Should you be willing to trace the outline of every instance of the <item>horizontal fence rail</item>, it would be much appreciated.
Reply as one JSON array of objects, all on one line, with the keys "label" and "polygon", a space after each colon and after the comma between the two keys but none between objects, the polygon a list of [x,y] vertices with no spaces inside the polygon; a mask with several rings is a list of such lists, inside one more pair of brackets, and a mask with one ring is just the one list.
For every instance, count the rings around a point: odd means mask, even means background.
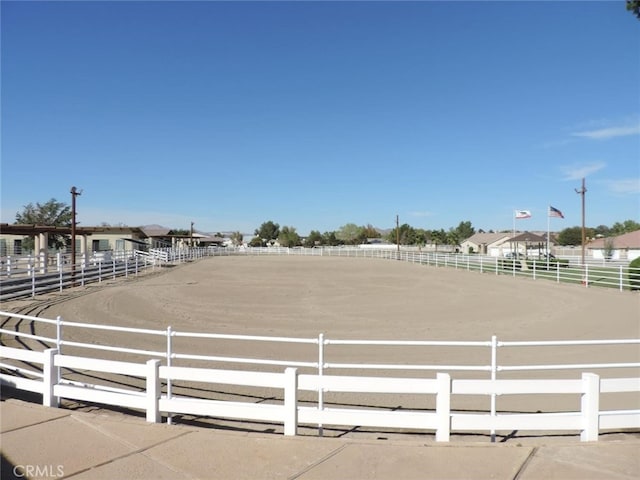
[{"label": "horizontal fence rail", "polygon": [[271,256],[284,255],[370,258],[396,260],[433,267],[444,267],[482,273],[582,285],[586,287],[614,288],[621,291],[640,290],[640,268],[630,268],[627,262],[601,260],[581,263],[580,257],[570,256],[549,260],[532,257],[524,259],[511,259],[486,255],[425,251],[410,247],[397,248],[362,248],[352,246],[348,247],[297,248],[268,247],[187,248],[171,248],[116,252],[108,257],[94,255],[88,259],[83,257],[74,267],[68,255],[58,254],[55,265],[49,268],[43,267],[38,257],[4,257],[0,274],[0,301],[28,297],[72,287],[130,275],[138,275],[141,271],[212,256]]},{"label": "horizontal fence rail", "polygon": [[11,257],[3,257],[0,273],[0,301],[4,301],[39,295],[74,287],[87,285],[121,277],[137,276],[140,272],[150,269],[160,268],[167,265],[186,262],[212,255],[214,250],[207,248],[191,248],[185,249],[165,248],[146,251],[129,251],[115,252],[111,255],[93,255],[89,257],[84,255],[74,263],[69,255],[58,253],[53,264],[46,264],[43,256]]},{"label": "horizontal fence rail", "polygon": [[[451,433],[487,432],[494,439],[497,431],[575,431],[583,441],[596,441],[600,432],[613,429],[640,429],[640,376],[639,339],[611,339],[519,342],[499,341],[495,336],[487,341],[402,341],[330,339],[321,334],[313,338],[251,336],[174,331],[171,327],[156,330],[72,322],[60,318],[48,319],[0,311],[0,318],[5,319],[0,330],[0,381],[2,385],[41,394],[45,406],[59,406],[61,398],[143,410],[148,422],[160,422],[164,414],[169,422],[175,414],[282,423],[284,435],[296,435],[300,426],[317,426],[320,432],[327,425],[354,427],[393,428],[433,433],[437,441],[449,441]],[[473,364],[398,364],[331,361],[327,347],[349,349],[356,346],[368,349],[417,347],[431,349],[454,347],[464,352],[479,350],[486,362]],[[562,364],[500,364],[501,350],[581,348],[585,358],[591,358],[590,347],[611,346],[615,352],[611,361]],[[276,358],[257,358],[214,355],[194,355],[179,349],[176,340],[181,338],[220,341],[246,342],[249,347],[266,342],[280,345]],[[498,408],[498,399],[519,396],[552,400],[558,395],[575,397],[578,407],[552,412],[535,406],[525,413]],[[197,389],[188,387],[192,382],[211,385],[275,391],[268,401],[235,400],[199,397]],[[420,407],[386,408],[355,400],[342,404],[334,399],[330,405],[325,401],[328,395],[365,395],[417,396]],[[76,339],[84,329],[120,332],[129,340],[134,335],[136,348],[119,345],[99,345],[88,342],[65,340],[64,333],[72,329]],[[458,400],[475,396],[489,401],[487,408],[470,410],[456,407]],[[309,350],[302,359],[286,360],[286,345],[306,346]],[[604,395],[621,395],[614,409],[600,407]],[[113,385],[100,379],[120,375],[133,380],[126,385]],[[163,350],[144,349],[155,340],[166,346]],[[515,371],[527,377],[497,378],[503,374],[513,376]],[[77,379],[79,373],[87,374],[88,382]],[[427,378],[415,374],[421,371],[432,372]],[[563,372],[564,378],[548,376],[554,372]],[[38,334],[41,329],[54,332],[50,335]],[[178,382],[182,386],[179,394],[173,389]],[[102,357],[107,353],[114,354],[116,359]],[[188,363],[192,360],[199,362],[198,367]]]}]

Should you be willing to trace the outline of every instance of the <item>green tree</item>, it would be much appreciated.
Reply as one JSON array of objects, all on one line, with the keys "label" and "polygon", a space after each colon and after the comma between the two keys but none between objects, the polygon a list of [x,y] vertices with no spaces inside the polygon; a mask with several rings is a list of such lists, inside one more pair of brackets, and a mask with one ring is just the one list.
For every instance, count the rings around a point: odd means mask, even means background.
[{"label": "green tree", "polygon": [[427,244],[431,242],[431,231],[423,229],[417,229],[415,230],[416,236],[415,234],[416,243],[417,245],[421,245],[422,246]]},{"label": "green tree", "polygon": [[626,8],[627,10],[632,12],[639,20],[640,18],[640,1],[636,0],[627,0],[626,3]]},{"label": "green tree", "polygon": [[248,245],[251,247],[261,247],[265,246],[265,242],[258,236],[254,236],[250,241]]},{"label": "green tree", "polygon": [[621,223],[619,222],[614,223],[610,230],[610,234],[614,236],[632,232],[640,229],[640,223],[633,220],[627,220]]},{"label": "green tree", "polygon": [[445,229],[441,229],[439,230],[435,230],[431,232],[431,239],[432,243],[436,245],[436,251],[437,249],[437,245],[440,245],[447,244],[447,233],[443,230]]},{"label": "green tree", "polygon": [[344,243],[339,239],[337,238],[336,233],[335,231],[327,231],[329,232],[324,232],[322,236],[322,243],[323,245],[332,246],[336,246],[341,245]]},{"label": "green tree", "polygon": [[292,247],[300,245],[300,237],[297,233],[295,227],[283,226],[279,233],[278,240],[281,246],[286,247]]},{"label": "green tree", "polygon": [[600,236],[604,237],[608,237],[610,234],[610,229],[608,226],[604,225],[598,225],[594,230],[594,234],[596,237]]},{"label": "green tree", "polygon": [[[557,237],[557,242],[559,245],[578,246],[582,244],[582,229],[579,225],[574,227],[570,227],[560,231]],[[585,235],[588,239],[594,237],[594,230],[590,228],[585,228]]]},{"label": "green tree", "polygon": [[337,239],[341,240],[344,244],[351,245],[362,243],[363,235],[363,228],[358,226],[353,223],[349,223],[342,226],[336,233]]},{"label": "green tree", "polygon": [[415,245],[417,242],[417,234],[415,229],[409,225],[405,223],[405,224],[400,225],[399,229],[395,228],[390,231],[386,239],[391,243],[397,243],[399,236],[399,241],[401,245]]},{"label": "green tree", "polygon": [[16,213],[16,220],[15,224],[21,224],[45,226],[71,226],[71,208],[62,202],[58,202],[54,197],[44,204],[38,203],[35,204],[31,203],[23,207],[23,211]]},{"label": "green tree", "polygon": [[475,229],[470,221],[463,221],[465,222],[460,222],[458,226],[454,229],[453,229],[456,234],[458,240],[456,244],[469,238],[476,233]]},{"label": "green tree", "polygon": [[631,290],[640,290],[640,257],[637,257],[629,263],[628,275],[629,279],[630,285]]},{"label": "green tree", "polygon": [[[71,226],[72,218],[71,211],[71,207],[53,198],[44,204],[38,203],[34,204],[30,203],[23,207],[23,212],[16,212],[16,224],[47,226],[66,227]],[[67,243],[66,236],[58,234],[50,234],[48,241],[48,246],[57,249],[63,248]],[[24,250],[32,250],[34,245],[33,239],[30,237],[23,239],[22,245]]]},{"label": "green tree", "polygon": [[259,228],[254,231],[255,235],[263,240],[263,242],[267,242],[278,239],[280,232],[280,228],[278,224],[270,220],[263,223]]},{"label": "green tree", "polygon": [[461,238],[457,230],[456,229],[450,228],[450,229],[446,234],[445,239],[445,243],[448,245],[458,246],[461,242]]},{"label": "green tree", "polygon": [[311,248],[318,245],[322,245],[323,241],[323,239],[322,234],[318,231],[312,230],[306,238],[304,242],[304,246],[310,248]]},{"label": "green tree", "polygon": [[606,260],[610,260],[612,258],[615,247],[615,246],[613,238],[609,237],[604,240],[604,248],[603,250],[604,256]]},{"label": "green tree", "polygon": [[230,238],[231,240],[233,245],[237,247],[238,246],[242,245],[243,241],[243,234],[238,231],[231,233]]},{"label": "green tree", "polygon": [[367,224],[366,226],[361,227],[362,229],[362,233],[361,231],[362,236],[366,239],[371,238],[380,238],[381,236],[380,232],[371,225]]}]

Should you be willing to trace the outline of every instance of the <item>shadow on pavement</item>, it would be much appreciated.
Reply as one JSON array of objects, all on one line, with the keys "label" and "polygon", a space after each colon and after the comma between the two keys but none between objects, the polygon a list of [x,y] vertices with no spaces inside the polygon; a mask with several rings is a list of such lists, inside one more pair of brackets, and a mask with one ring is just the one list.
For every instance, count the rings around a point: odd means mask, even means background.
[{"label": "shadow on pavement", "polygon": [[27,477],[16,475],[16,473],[21,474],[19,468],[17,473],[16,470],[16,466],[12,464],[9,460],[7,460],[3,454],[0,454],[1,460],[1,464],[0,477],[3,480],[12,480],[23,479]]}]

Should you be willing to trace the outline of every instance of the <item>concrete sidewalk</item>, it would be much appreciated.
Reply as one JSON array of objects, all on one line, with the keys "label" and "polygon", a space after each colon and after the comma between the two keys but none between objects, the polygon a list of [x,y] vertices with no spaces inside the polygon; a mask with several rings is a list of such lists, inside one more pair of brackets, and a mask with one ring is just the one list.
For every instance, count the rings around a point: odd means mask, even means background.
[{"label": "concrete sidewalk", "polygon": [[1,479],[30,478],[119,479],[303,479],[516,479],[520,480],[543,479],[637,479],[640,473],[640,437],[627,435],[624,441],[604,441],[596,443],[581,443],[574,441],[544,445],[514,445],[467,442],[440,444],[411,441],[394,441],[301,437],[233,432],[179,425],[150,424],[139,418],[50,408],[11,398],[0,402],[2,469]]}]

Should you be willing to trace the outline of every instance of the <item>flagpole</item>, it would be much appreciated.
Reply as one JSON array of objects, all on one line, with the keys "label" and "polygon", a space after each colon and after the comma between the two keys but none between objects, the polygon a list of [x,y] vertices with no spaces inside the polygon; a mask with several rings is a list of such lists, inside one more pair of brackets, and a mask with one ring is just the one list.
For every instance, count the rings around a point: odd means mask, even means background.
[{"label": "flagpole", "polygon": [[550,250],[550,243],[549,239],[550,235],[550,205],[549,203],[547,210],[547,231],[546,248],[547,270],[548,271],[549,270]]}]

